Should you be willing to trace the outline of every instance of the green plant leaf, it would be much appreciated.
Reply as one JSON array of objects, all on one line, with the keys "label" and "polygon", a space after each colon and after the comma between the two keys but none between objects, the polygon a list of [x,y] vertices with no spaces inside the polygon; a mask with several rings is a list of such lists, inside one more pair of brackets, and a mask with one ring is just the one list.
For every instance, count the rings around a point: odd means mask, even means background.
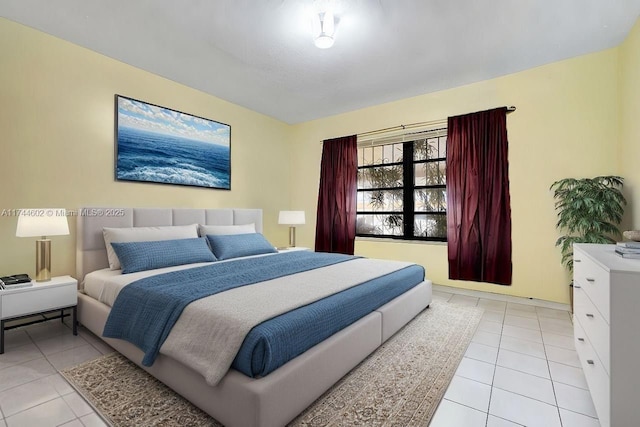
[{"label": "green plant leaf", "polygon": [[573,268],[573,243],[597,243],[602,244],[615,242],[614,237],[621,235],[618,228],[624,213],[624,207],[627,203],[621,191],[624,179],[618,176],[599,176],[594,178],[568,178],[556,181],[549,187],[555,200],[554,205],[558,215],[556,226],[559,231],[566,233],[557,239],[555,243],[561,249],[561,262],[570,272]]}]

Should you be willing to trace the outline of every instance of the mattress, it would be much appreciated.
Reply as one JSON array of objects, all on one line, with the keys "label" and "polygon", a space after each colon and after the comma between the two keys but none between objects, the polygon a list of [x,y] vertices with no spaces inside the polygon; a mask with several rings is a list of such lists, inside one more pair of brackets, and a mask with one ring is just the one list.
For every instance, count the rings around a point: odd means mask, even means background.
[{"label": "mattress", "polygon": [[[325,339],[375,310],[413,287],[424,280],[424,269],[416,264],[358,285],[266,321],[253,328],[246,337],[231,366],[249,377],[260,377],[266,375]],[[128,284],[143,278],[164,273],[206,265],[211,263],[201,263],[122,275],[120,271],[100,270],[89,274],[85,279],[85,292],[90,296],[110,306],[122,288]]]}]

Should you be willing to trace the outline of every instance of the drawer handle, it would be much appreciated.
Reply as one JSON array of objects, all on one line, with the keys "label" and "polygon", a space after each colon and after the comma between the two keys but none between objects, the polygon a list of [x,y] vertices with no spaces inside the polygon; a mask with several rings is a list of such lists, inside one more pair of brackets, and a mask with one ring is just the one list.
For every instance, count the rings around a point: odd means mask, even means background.
[{"label": "drawer handle", "polygon": [[579,259],[574,259],[574,262],[581,262],[581,260]]},{"label": "drawer handle", "polygon": [[589,359],[588,358],[587,362],[589,365],[593,365],[595,364],[593,360]]},{"label": "drawer handle", "polygon": [[595,282],[595,279],[591,278],[586,278],[587,281],[591,283]]},{"label": "drawer handle", "polygon": [[579,285],[574,285],[574,288],[580,289],[582,287]]},{"label": "drawer handle", "polygon": [[578,341],[583,342],[586,340],[583,338],[578,338]]},{"label": "drawer handle", "polygon": [[594,315],[589,313],[588,313],[585,315],[589,318],[594,318]]}]

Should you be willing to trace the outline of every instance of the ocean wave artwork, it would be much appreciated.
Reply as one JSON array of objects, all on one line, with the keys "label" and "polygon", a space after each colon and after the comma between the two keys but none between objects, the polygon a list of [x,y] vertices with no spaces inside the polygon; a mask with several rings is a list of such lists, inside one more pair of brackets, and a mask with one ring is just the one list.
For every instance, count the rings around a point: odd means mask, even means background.
[{"label": "ocean wave artwork", "polygon": [[221,123],[124,97],[117,95],[117,141],[116,180],[153,182],[224,189],[230,190],[230,126]]}]

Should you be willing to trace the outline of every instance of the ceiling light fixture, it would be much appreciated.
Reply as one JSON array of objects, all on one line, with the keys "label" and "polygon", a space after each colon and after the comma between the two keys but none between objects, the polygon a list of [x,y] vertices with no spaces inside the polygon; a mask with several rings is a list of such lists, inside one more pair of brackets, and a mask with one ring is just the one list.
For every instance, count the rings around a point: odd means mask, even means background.
[{"label": "ceiling light fixture", "polygon": [[334,44],[335,26],[335,17],[332,8],[332,2],[329,0],[318,0],[314,2],[312,21],[313,27],[314,44],[319,48],[324,49],[330,48]]}]

